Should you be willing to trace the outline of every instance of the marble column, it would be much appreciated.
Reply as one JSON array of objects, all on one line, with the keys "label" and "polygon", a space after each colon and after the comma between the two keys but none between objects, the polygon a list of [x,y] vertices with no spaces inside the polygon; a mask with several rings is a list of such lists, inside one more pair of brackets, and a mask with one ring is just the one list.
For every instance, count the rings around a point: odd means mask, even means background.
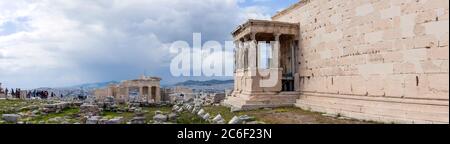
[{"label": "marble column", "polygon": [[161,100],[161,96],[160,87],[156,87],[155,98],[155,102],[160,102]]},{"label": "marble column", "polygon": [[279,68],[280,66],[279,61],[280,63],[280,38],[281,34],[277,33],[274,34],[275,40],[275,41],[272,46],[272,61],[271,68]]},{"label": "marble column", "polygon": [[[149,86],[148,91],[148,96],[147,94],[148,100],[146,101],[151,101],[153,98],[152,91],[153,93],[152,88],[153,87]],[[156,102],[156,100],[154,100],[152,101]]]},{"label": "marble column", "polygon": [[237,54],[239,47],[238,41],[234,41],[235,48],[234,49],[234,71],[235,73],[238,68],[237,64],[238,60],[238,52]]},{"label": "marble column", "polygon": [[257,55],[258,48],[256,38],[256,33],[252,33],[250,36],[248,51],[249,56],[248,59],[248,68],[252,70],[256,68],[257,68],[257,62],[258,58]]},{"label": "marble column", "polygon": [[238,64],[237,69],[240,70],[243,68],[244,59],[243,55],[244,57],[244,46],[242,41],[239,41],[238,43],[237,58],[238,56],[237,64],[237,66]]},{"label": "marble column", "polygon": [[141,87],[139,87],[139,93],[138,100],[141,100],[143,96],[143,92],[142,94],[143,91],[143,88]]}]

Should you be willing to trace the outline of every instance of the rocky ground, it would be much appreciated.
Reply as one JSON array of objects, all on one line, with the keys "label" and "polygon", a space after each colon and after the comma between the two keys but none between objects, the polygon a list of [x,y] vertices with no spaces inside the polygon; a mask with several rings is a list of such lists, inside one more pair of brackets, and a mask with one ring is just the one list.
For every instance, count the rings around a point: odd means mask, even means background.
[{"label": "rocky ground", "polygon": [[203,106],[202,104],[193,102],[189,103],[180,102],[174,105],[167,104],[157,105],[148,105],[132,103],[122,104],[117,104],[113,102],[103,102],[94,104],[79,102],[67,102],[34,100],[0,100],[0,116],[1,114],[0,124],[12,124],[16,123],[21,124],[369,124],[374,122],[367,122],[349,119],[347,118],[306,111],[296,108],[286,108],[266,109],[238,112],[231,112],[229,108],[221,106]]}]

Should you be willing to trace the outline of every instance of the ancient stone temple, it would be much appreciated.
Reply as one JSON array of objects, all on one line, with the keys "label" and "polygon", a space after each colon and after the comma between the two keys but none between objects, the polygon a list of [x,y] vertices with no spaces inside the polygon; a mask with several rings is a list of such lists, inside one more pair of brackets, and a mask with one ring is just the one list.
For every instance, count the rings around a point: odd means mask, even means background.
[{"label": "ancient stone temple", "polygon": [[[235,82],[234,95],[237,97],[229,97],[226,102],[242,109],[251,109],[267,107],[293,106],[299,94],[295,89],[294,85],[295,81],[296,68],[298,64],[294,62],[295,52],[298,48],[298,40],[295,39],[299,36],[299,25],[294,23],[258,20],[250,20],[233,32],[236,46],[236,57]],[[269,50],[273,51],[271,57],[263,60],[259,52]],[[260,65],[260,61],[266,61],[264,68]],[[270,86],[262,86],[266,80],[268,85],[274,84]],[[260,45],[266,43],[265,50]],[[276,57],[280,58],[277,61],[272,59]],[[279,43],[270,43],[274,41]]]},{"label": "ancient stone temple", "polygon": [[104,100],[106,97],[111,96],[118,100],[126,101],[145,102],[160,102],[161,100],[160,84],[161,78],[145,76],[141,76],[139,79],[122,81],[120,84],[113,84],[108,86],[107,88],[95,90],[94,94],[97,100]]},{"label": "ancient stone temple", "polygon": [[239,26],[232,34],[236,43],[235,56],[235,87],[233,93],[224,103],[238,109],[253,109],[265,107],[295,106],[305,109],[361,119],[392,123],[449,123],[449,25],[449,0],[380,0],[376,1],[364,0],[303,0],[271,17],[271,21],[261,20],[250,20]]}]

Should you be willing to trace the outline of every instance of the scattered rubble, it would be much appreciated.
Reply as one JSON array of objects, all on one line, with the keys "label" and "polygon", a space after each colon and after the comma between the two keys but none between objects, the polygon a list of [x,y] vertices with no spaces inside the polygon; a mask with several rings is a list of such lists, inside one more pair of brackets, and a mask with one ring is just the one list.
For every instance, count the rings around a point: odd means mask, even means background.
[{"label": "scattered rubble", "polygon": [[219,114],[213,118],[212,121],[214,124],[225,124],[225,119]]},{"label": "scattered rubble", "polygon": [[246,116],[248,115],[243,115],[241,116],[235,116],[230,120],[228,124],[245,124],[249,122],[255,122],[255,118],[254,117]]},{"label": "scattered rubble", "polygon": [[129,124],[145,124],[145,117],[132,117],[134,118],[130,121],[131,123]]},{"label": "scattered rubble", "polygon": [[175,113],[170,113],[168,116],[168,120],[171,121],[175,121],[177,119],[178,115]]},{"label": "scattered rubble", "polygon": [[60,102],[62,103],[49,104],[43,105],[43,107],[42,111],[46,113],[58,113],[62,111],[67,108],[69,108],[69,106],[72,106],[70,104],[65,102]]},{"label": "scattered rubble", "polygon": [[[173,104],[170,112],[164,112],[160,110],[150,111],[154,114],[152,119],[148,119],[149,110],[143,110],[143,108],[149,105],[153,106],[164,105],[168,105],[160,103],[147,104],[139,102],[131,102],[123,104],[119,104],[113,97],[107,97],[102,101],[69,101],[65,102],[55,101],[47,101],[41,104],[35,104],[18,108],[12,106],[10,107],[16,109],[10,114],[3,114],[0,123],[10,123],[25,124],[29,123],[42,124],[48,123],[57,124],[67,124],[71,123],[76,124],[144,124],[169,124],[177,122],[178,118],[184,114],[182,113],[188,113],[197,117],[198,119],[208,123],[217,124],[248,124],[259,123],[254,121],[254,118],[245,115],[243,116],[236,116],[229,122],[226,121],[221,114],[213,115],[205,110],[202,106],[210,106],[210,102],[206,99],[193,98],[185,101],[178,101]],[[49,119],[36,121],[31,119],[38,117],[53,116],[52,113],[68,112],[67,109],[79,109],[73,112],[71,111],[66,116],[50,117]],[[134,113],[133,118],[127,117],[127,118],[116,116],[104,116],[105,112],[113,112],[118,114],[127,113]]]},{"label": "scattered rubble", "polygon": [[17,123],[18,121],[21,117],[20,115],[16,114],[3,114],[2,117],[3,120],[9,123]]},{"label": "scattered rubble", "polygon": [[167,122],[168,118],[168,116],[162,114],[158,114],[154,116],[153,119],[154,121],[159,122]]},{"label": "scattered rubble", "polygon": [[86,122],[86,124],[98,124],[98,123],[101,118],[100,116],[92,116],[88,118]]},{"label": "scattered rubble", "polygon": [[122,124],[124,120],[124,118],[122,117],[116,117],[107,121],[106,122],[105,124]]},{"label": "scattered rubble", "polygon": [[99,105],[88,104],[86,103],[80,106],[80,112],[89,116],[96,116],[100,114],[100,110],[98,106]]}]

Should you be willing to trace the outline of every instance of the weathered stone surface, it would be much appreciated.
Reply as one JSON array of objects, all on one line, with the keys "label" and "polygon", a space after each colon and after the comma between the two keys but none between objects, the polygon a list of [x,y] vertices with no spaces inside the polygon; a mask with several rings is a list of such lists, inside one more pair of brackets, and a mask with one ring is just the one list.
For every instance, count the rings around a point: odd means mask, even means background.
[{"label": "weathered stone surface", "polygon": [[245,122],[245,124],[266,124],[264,122],[256,121],[252,121],[248,122]]},{"label": "weathered stone surface", "polygon": [[176,111],[180,108],[179,107],[178,105],[174,105],[172,109],[172,111]]},{"label": "weathered stone surface", "polygon": [[187,111],[191,111],[193,108],[193,106],[192,105],[188,105],[186,109]]},{"label": "weathered stone surface", "polygon": [[155,115],[162,114],[163,114],[163,112],[159,110],[157,110],[156,112],[155,110]]},{"label": "weathered stone surface", "polygon": [[116,102],[115,101],[114,97],[110,96],[108,96],[107,98],[106,96],[105,102],[112,103]]},{"label": "weathered stone surface", "polygon": [[175,113],[170,113],[168,116],[168,120],[171,121],[175,121],[177,118],[177,114]]},{"label": "weathered stone surface", "polygon": [[63,102],[59,103],[53,104],[47,104],[43,105],[43,107],[42,111],[46,113],[58,113],[63,110],[69,107],[70,106],[69,103]]},{"label": "weathered stone surface", "polygon": [[153,118],[154,121],[161,122],[166,122],[168,118],[168,116],[161,114],[157,114],[159,115],[155,115]]},{"label": "weathered stone surface", "polygon": [[200,109],[198,113],[197,114],[198,116],[203,117],[203,116],[205,113],[204,109]]},{"label": "weathered stone surface", "polygon": [[255,119],[256,118],[247,115],[243,115],[238,117],[239,119],[239,121],[244,122],[254,121]]},{"label": "weathered stone surface", "polygon": [[131,120],[131,124],[145,124],[145,117],[135,117]]},{"label": "weathered stone surface", "polygon": [[52,118],[48,120],[49,123],[53,123],[58,124],[62,123],[64,120],[64,118],[60,117],[54,117],[56,118]]},{"label": "weathered stone surface", "polygon": [[179,113],[183,112],[184,109],[181,107],[176,111]]},{"label": "weathered stone surface", "polygon": [[203,105],[202,102],[196,102],[194,105],[194,107],[201,107]]},{"label": "weathered stone surface", "polygon": [[193,115],[194,114],[197,114],[200,109],[198,107],[194,107],[192,110]]},{"label": "weathered stone surface", "polygon": [[99,119],[98,124],[106,124],[108,120],[109,119],[104,118],[100,118],[102,119]]},{"label": "weathered stone surface", "polygon": [[93,115],[98,115],[100,112],[100,110],[98,106],[96,105],[88,104],[86,103],[80,106],[80,112],[85,114],[95,116]]},{"label": "weathered stone surface", "polygon": [[208,113],[204,114],[202,117],[203,119],[208,121],[209,119],[210,121],[210,114]]},{"label": "weathered stone surface", "polygon": [[240,119],[236,116],[235,116],[227,123],[230,124],[240,124],[241,123]]},{"label": "weathered stone surface", "polygon": [[242,111],[242,109],[237,107],[232,106],[230,109],[231,112],[237,112]]},{"label": "weathered stone surface", "polygon": [[[379,1],[359,1],[355,3],[349,3],[343,0],[334,1],[328,5],[321,1],[302,1],[275,15],[271,21],[250,20],[232,33],[235,40],[245,40],[238,44],[235,56],[236,64],[234,93],[225,100],[224,104],[245,110],[269,107],[297,106],[303,108],[332,114],[341,113],[353,117],[377,121],[407,123],[448,123],[448,110],[442,111],[433,111],[444,107],[448,108],[449,91],[448,86],[448,80],[441,79],[437,80],[433,77],[448,77],[448,43],[449,39],[448,0],[408,1],[389,0]],[[273,37],[283,43],[291,43],[298,40],[298,46],[302,47],[293,53],[282,49],[293,47],[288,44],[280,47],[279,59],[274,61],[284,69],[279,71],[279,76],[269,84],[282,83],[281,78],[286,75],[291,75],[294,91],[290,92],[283,91],[286,87],[280,84],[268,87],[261,87],[261,82],[266,81],[266,77],[251,74],[256,74],[256,59],[245,59],[247,44],[254,40],[259,42],[259,36],[252,39],[245,39],[249,34],[269,32],[268,36]],[[280,39],[277,34],[285,35],[289,34],[294,35],[295,39]],[[281,28],[276,25],[282,22],[286,27]],[[294,60],[289,60],[290,56],[294,56]],[[403,107],[397,106],[402,103]],[[416,109],[421,106],[422,110]]]},{"label": "weathered stone surface", "polygon": [[33,110],[31,113],[35,115],[41,114],[40,113],[40,111],[38,110]]},{"label": "weathered stone surface", "polygon": [[[96,100],[107,101],[105,102],[111,101],[115,101],[119,103],[124,103],[125,99],[121,98],[122,95],[130,99],[125,100],[127,101],[135,103],[140,105],[135,105],[135,107],[140,107],[142,102],[142,107],[151,103],[160,103],[162,100],[160,85],[161,78],[148,76],[142,76],[136,79],[122,81],[120,84],[110,85],[108,87],[95,90],[93,95],[95,96]],[[128,90],[126,91],[123,89],[128,89],[132,87],[138,87],[141,95],[135,98],[129,98]]]},{"label": "weathered stone surface", "polygon": [[39,106],[35,105],[32,105],[28,106],[20,108],[20,111],[36,110],[39,109]]},{"label": "weathered stone surface", "polygon": [[218,124],[225,124],[225,119],[219,114],[213,118],[212,121],[213,123]]},{"label": "weathered stone surface", "polygon": [[134,110],[134,112],[142,112],[142,108],[140,107],[135,107]]},{"label": "weathered stone surface", "polygon": [[106,121],[105,124],[122,124],[124,122],[124,118],[122,117],[116,117],[112,119]]},{"label": "weathered stone surface", "polygon": [[98,124],[98,123],[101,118],[102,117],[96,116],[91,116],[93,117],[89,117],[86,121],[86,124]]},{"label": "weathered stone surface", "polygon": [[[99,108],[103,109],[103,111],[115,112],[118,111],[118,105],[115,104],[113,99],[109,99],[111,100],[107,100],[104,102],[98,102],[97,104]],[[113,102],[110,102],[111,101]]]},{"label": "weathered stone surface", "polygon": [[251,117],[247,115],[243,115],[241,116],[234,116],[229,122],[229,124],[243,124],[243,123],[255,121],[255,118],[253,117]]},{"label": "weathered stone surface", "polygon": [[135,112],[134,115],[136,117],[142,117],[146,114],[143,112]]},{"label": "weathered stone surface", "polygon": [[18,121],[21,117],[20,115],[16,114],[3,114],[2,117],[3,120],[10,123],[17,123]]},{"label": "weathered stone surface", "polygon": [[76,107],[80,107],[83,103],[84,102],[72,102],[72,105]]}]

